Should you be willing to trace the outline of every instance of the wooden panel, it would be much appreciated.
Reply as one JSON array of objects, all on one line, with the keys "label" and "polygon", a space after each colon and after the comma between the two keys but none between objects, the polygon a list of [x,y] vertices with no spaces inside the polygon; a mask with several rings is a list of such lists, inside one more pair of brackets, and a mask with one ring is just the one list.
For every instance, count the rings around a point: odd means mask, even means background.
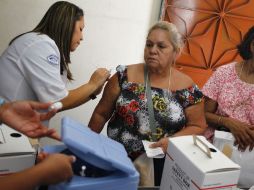
[{"label": "wooden panel", "polygon": [[254,0],[165,0],[164,9],[162,16],[162,19],[174,23],[184,37],[185,45],[182,54],[177,61],[177,65],[182,71],[191,76],[196,83],[197,83],[201,88],[206,81],[217,67],[235,60],[239,61],[241,59],[237,52],[236,47],[250,27],[254,25],[254,13],[253,9],[254,5]]}]

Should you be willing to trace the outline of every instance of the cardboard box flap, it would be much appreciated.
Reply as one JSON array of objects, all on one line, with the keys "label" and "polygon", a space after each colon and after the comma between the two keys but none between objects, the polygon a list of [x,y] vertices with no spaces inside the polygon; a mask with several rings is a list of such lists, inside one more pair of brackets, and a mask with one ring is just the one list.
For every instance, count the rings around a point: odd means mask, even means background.
[{"label": "cardboard box flap", "polygon": [[95,133],[91,129],[86,126],[79,123],[65,116],[62,120],[62,139],[66,146],[81,159],[93,165],[102,169],[110,171],[119,170],[125,173],[131,174],[135,174],[136,170],[131,161],[128,157],[123,145],[103,135]]},{"label": "cardboard box flap", "polygon": [[[170,138],[171,142],[182,151],[181,153],[191,162],[192,162],[193,166],[197,168],[204,173],[214,173],[224,171],[235,170],[239,170],[240,166],[236,164],[227,157],[221,152],[217,149],[211,144],[207,141],[203,142],[212,150],[211,153],[211,158],[208,157],[204,152],[204,151],[194,144],[192,136],[180,136],[182,137],[178,137]],[[201,136],[197,136],[201,139],[205,140],[205,137]],[[170,153],[170,148],[169,151]]]},{"label": "cardboard box flap", "polygon": [[11,128],[6,125],[2,124],[0,127],[0,134],[1,138],[0,149],[0,156],[5,156],[20,155],[24,155],[34,153],[35,151],[29,141],[28,137]]}]

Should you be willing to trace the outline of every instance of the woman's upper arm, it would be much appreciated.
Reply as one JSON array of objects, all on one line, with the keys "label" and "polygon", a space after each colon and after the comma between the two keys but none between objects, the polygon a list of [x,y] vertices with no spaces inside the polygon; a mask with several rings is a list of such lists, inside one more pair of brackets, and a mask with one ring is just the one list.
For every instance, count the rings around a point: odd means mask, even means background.
[{"label": "woman's upper arm", "polygon": [[218,104],[215,100],[211,99],[212,98],[205,97],[205,112],[214,113],[216,112]]},{"label": "woman's upper arm", "polygon": [[204,108],[204,101],[202,100],[201,102],[190,106],[186,108],[185,109],[185,113],[187,121],[186,126],[195,126],[201,128],[206,128],[206,122]]},{"label": "woman's upper arm", "polygon": [[93,113],[89,123],[89,127],[93,130],[97,132],[100,132],[104,126],[104,125],[108,120],[111,116],[114,110],[116,101],[120,93],[120,89],[118,81],[118,77],[117,74],[114,74],[109,80],[104,89],[103,94],[101,99],[97,105]]},{"label": "woman's upper arm", "polygon": [[[109,111],[110,113],[113,111],[115,103],[120,93],[120,89],[119,85],[118,78],[117,74],[114,74],[109,80],[104,89],[103,94],[101,99],[97,105],[95,110],[97,110],[97,108],[101,113],[106,115]],[[104,110],[102,111],[99,110]],[[108,112],[105,112],[106,111]]]},{"label": "woman's upper arm", "polygon": [[199,88],[189,77],[185,77],[185,82],[183,86],[184,87],[182,90],[178,90],[177,93],[177,97],[179,101],[179,102],[183,107],[186,119],[186,127],[185,127],[180,131],[175,134],[175,136],[192,134],[201,134],[207,126],[205,117],[204,104],[204,98],[203,94]]}]

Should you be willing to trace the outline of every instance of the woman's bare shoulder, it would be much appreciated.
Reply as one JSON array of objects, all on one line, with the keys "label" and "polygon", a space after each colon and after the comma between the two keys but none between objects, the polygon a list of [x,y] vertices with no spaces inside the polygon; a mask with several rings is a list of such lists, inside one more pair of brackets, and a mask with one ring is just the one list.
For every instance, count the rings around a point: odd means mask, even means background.
[{"label": "woman's bare shoulder", "polygon": [[128,65],[127,72],[128,77],[128,81],[131,82],[141,83],[143,80],[144,76],[143,72],[144,74],[144,63],[137,63],[139,64]]},{"label": "woman's bare shoulder", "polygon": [[178,89],[182,89],[187,88],[195,84],[191,77],[184,73],[174,68],[174,80],[177,81],[178,85],[177,86]]},{"label": "woman's bare shoulder", "polygon": [[128,70],[137,70],[138,69],[139,70],[144,68],[144,63],[138,63],[136,64],[131,64],[127,66]]}]

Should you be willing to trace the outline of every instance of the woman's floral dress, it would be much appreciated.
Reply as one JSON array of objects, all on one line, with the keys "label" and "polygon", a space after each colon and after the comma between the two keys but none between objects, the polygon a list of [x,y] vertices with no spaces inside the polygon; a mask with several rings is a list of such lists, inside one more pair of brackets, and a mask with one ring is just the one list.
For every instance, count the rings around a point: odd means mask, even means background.
[{"label": "woman's floral dress", "polygon": [[[115,109],[113,114],[108,124],[107,132],[109,137],[123,144],[124,145],[129,156],[134,159],[142,153],[144,152],[142,140],[151,140],[151,131],[149,127],[149,117],[144,84],[128,82],[127,73],[127,66],[120,66],[117,67],[118,80],[121,92],[116,102]],[[157,138],[158,140],[165,136],[171,136],[185,127],[186,121],[184,110],[187,107],[198,103],[202,101],[203,96],[202,92],[198,88],[196,84],[191,87],[173,92],[163,89],[151,87],[152,98],[155,118],[156,122]]]},{"label": "woman's floral dress", "polygon": [[[250,125],[254,125],[254,84],[250,84],[245,82],[240,79],[236,71],[236,62],[235,62],[219,67],[212,75],[204,86],[202,90],[203,94],[208,97],[214,100],[218,103],[218,108],[217,106],[216,114],[227,117],[233,118]],[[208,139],[212,139],[214,134],[214,128],[210,126],[206,129],[205,135]]]}]

